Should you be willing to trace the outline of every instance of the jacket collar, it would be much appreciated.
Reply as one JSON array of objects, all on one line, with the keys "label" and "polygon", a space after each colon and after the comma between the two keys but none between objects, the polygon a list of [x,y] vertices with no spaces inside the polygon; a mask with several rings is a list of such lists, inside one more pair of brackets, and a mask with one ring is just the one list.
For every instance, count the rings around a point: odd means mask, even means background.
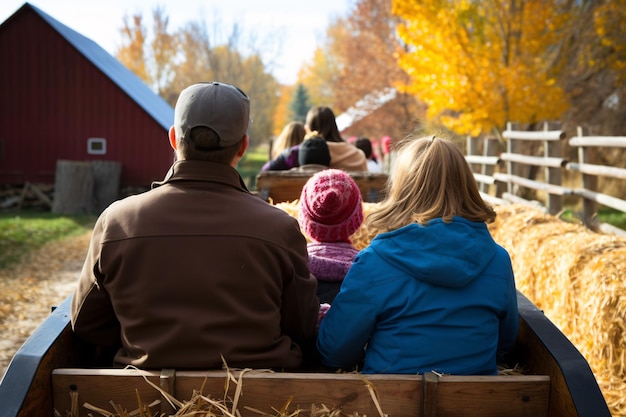
[{"label": "jacket collar", "polygon": [[155,181],[150,185],[153,189],[165,184],[180,181],[220,182],[232,186],[248,193],[250,193],[246,186],[238,171],[229,165],[220,163],[201,161],[187,160],[175,161],[162,181]]}]

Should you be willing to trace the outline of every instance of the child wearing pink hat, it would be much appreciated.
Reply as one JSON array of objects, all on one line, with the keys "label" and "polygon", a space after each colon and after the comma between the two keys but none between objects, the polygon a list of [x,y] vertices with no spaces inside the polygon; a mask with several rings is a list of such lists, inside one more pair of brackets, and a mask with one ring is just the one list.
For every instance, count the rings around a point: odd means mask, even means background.
[{"label": "child wearing pink hat", "polygon": [[332,303],[341,286],[343,279],[351,265],[358,251],[350,241],[350,236],[357,231],[363,221],[362,197],[359,188],[352,178],[344,171],[336,169],[327,169],[317,173],[310,178],[304,186],[299,201],[298,219],[300,226],[309,237],[311,241],[308,245],[308,256],[309,270],[318,279],[318,288],[317,293],[321,303]]}]

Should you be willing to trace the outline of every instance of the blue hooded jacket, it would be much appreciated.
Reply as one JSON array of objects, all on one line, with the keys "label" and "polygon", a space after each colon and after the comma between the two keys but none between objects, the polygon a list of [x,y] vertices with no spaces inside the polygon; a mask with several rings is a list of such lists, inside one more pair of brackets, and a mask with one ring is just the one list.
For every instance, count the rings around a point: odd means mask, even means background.
[{"label": "blue hooded jacket", "polygon": [[378,373],[421,374],[428,371],[460,375],[484,375],[497,374],[497,353],[514,347],[519,323],[515,283],[510,258],[507,252],[492,239],[485,223],[469,221],[455,216],[448,224],[436,218],[426,225],[413,224],[376,236],[368,247],[359,253],[343,282],[340,291],[320,325],[317,344],[324,365],[348,370],[364,358],[362,373]]}]

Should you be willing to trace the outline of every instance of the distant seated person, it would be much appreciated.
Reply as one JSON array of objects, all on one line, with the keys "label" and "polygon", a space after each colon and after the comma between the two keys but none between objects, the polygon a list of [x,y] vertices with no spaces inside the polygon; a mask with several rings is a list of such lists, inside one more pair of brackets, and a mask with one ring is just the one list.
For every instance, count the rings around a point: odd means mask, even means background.
[{"label": "distant seated person", "polygon": [[382,167],[378,162],[373,152],[372,144],[369,138],[365,137],[359,137],[355,142],[355,146],[363,151],[367,159],[367,167],[369,172],[378,173],[382,173]]},{"label": "distant seated person", "polygon": [[304,125],[299,122],[291,122],[283,128],[280,134],[273,143],[270,161],[266,162],[260,171],[275,170],[287,170],[299,166],[298,161],[298,152],[299,146],[305,138],[306,133]]},{"label": "distant seated person", "polygon": [[305,125],[307,132],[316,132],[327,141],[328,146],[331,157],[331,161],[330,168],[342,169],[349,172],[354,171],[367,171],[367,161],[363,152],[352,144],[342,138],[337,125],[334,112],[329,107],[323,106],[318,106],[310,109],[307,114]]},{"label": "distant seated person", "polygon": [[299,166],[296,168],[292,168],[292,170],[307,172],[314,172],[329,168],[331,159],[327,142],[320,136],[315,135],[307,139],[299,146],[298,155]]}]

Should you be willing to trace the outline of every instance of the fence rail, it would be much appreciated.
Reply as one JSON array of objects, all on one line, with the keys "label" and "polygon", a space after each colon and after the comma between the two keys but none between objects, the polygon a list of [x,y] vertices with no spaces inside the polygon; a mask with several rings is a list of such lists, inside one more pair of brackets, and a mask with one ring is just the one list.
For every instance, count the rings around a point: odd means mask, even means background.
[{"label": "fence rail", "polygon": [[[626,137],[582,136],[582,129],[578,128],[577,135],[564,142],[567,138],[565,132],[558,130],[549,130],[546,122],[542,131],[513,131],[509,123],[503,134],[506,149],[502,152],[503,144],[495,138],[467,138],[467,150],[466,159],[471,167],[483,198],[492,204],[508,204],[513,203],[531,205],[551,214],[557,214],[563,210],[564,197],[580,198],[582,202],[582,221],[585,226],[593,230],[626,236],[626,231],[605,223],[598,222],[598,206],[608,207],[626,213],[626,200],[602,192],[598,188],[598,177],[626,180],[626,169],[597,164],[597,153],[599,148],[608,148],[612,151],[620,151],[620,148],[626,148]],[[580,187],[563,185],[563,176],[572,173],[580,174]],[[563,155],[564,144],[577,150],[577,161],[569,161]],[[546,194],[544,201],[527,197],[538,191]],[[540,168],[544,171],[541,179],[537,179]]]}]

